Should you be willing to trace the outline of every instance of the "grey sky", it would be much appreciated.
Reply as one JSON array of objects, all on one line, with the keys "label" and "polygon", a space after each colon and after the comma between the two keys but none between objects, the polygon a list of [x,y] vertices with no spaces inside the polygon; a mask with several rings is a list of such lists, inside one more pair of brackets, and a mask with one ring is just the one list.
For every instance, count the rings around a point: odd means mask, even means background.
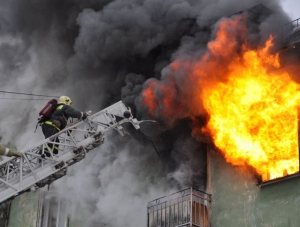
[{"label": "grey sky", "polygon": [[292,20],[299,18],[300,18],[300,1],[298,0],[282,0],[282,5],[284,9],[290,16]]}]

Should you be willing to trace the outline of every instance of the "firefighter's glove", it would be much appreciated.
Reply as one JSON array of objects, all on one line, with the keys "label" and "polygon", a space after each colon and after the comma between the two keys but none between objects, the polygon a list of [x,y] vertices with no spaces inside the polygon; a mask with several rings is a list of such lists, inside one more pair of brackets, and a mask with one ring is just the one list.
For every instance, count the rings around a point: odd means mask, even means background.
[{"label": "firefighter's glove", "polygon": [[61,124],[60,121],[56,120],[51,121],[53,122],[53,125],[54,123],[56,127],[59,128],[60,128]]},{"label": "firefighter's glove", "polygon": [[88,116],[88,115],[85,111],[82,116],[82,119],[85,120]]},{"label": "firefighter's glove", "polygon": [[16,151],[9,150],[8,154],[6,155],[9,157],[13,156],[18,157],[22,157],[23,155],[23,153]]}]

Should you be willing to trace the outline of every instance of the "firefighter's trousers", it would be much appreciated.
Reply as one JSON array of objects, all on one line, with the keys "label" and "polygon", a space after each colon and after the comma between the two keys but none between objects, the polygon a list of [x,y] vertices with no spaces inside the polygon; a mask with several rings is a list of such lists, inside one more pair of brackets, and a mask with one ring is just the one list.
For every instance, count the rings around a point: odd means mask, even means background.
[{"label": "firefighter's trousers", "polygon": [[[59,130],[54,127],[54,126],[46,124],[43,124],[42,126],[42,130],[45,137],[46,138],[48,138],[59,132]],[[54,154],[58,154],[59,146],[60,145],[48,143],[46,149],[53,153]],[[53,142],[59,143],[60,142],[58,138],[59,137],[57,137],[53,139]],[[46,153],[47,156],[51,156],[50,155]]]}]

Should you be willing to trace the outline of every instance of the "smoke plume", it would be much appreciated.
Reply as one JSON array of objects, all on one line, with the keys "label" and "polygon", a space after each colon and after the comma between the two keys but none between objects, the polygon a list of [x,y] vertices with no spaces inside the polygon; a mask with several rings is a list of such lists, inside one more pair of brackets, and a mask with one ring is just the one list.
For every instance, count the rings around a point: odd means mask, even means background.
[{"label": "smoke plume", "polygon": [[[92,0],[85,1],[57,0],[42,0],[8,1],[0,0],[0,75],[1,79],[0,90],[59,96],[66,95],[71,96],[75,108],[83,111],[91,109],[96,112],[117,101],[121,100],[132,109],[134,115],[139,119],[147,119],[152,118],[148,110],[140,100],[142,90],[153,81],[162,81],[171,73],[169,65],[177,59],[193,58],[204,54],[207,48],[207,43],[215,36],[215,27],[221,17],[227,17],[258,4],[263,3],[272,10],[253,23],[249,40],[255,45],[281,24],[289,20],[280,7],[279,1],[251,0],[246,1],[228,0],[221,1],[213,0]],[[103,225],[118,227],[125,226],[146,226],[146,206],[148,201],[183,188],[193,186],[205,191],[206,183],[206,156],[205,143],[197,141],[191,136],[191,120],[181,112],[168,119],[156,116],[157,123],[145,123],[140,131],[135,131],[131,128],[126,129],[133,135],[127,140],[113,133],[106,140],[105,144],[89,153],[86,159],[70,168],[68,176],[56,182],[52,188],[53,192],[72,201],[70,214],[75,220],[80,212],[87,227]],[[0,127],[1,143],[10,145],[22,150],[43,138],[41,131],[33,134],[38,113],[48,100],[26,100],[2,99]],[[185,99],[177,99],[176,89],[173,95],[176,102],[175,108],[185,108]],[[205,116],[195,116],[193,123],[205,124]],[[1,94],[1,98],[25,98],[5,94]]]}]

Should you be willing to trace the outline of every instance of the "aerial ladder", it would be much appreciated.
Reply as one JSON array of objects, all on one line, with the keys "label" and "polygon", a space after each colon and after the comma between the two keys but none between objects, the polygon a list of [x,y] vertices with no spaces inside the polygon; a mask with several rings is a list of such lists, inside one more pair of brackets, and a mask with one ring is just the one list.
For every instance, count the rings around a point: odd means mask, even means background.
[{"label": "aerial ladder", "polygon": [[[42,187],[66,175],[68,167],[84,159],[87,153],[91,150],[103,144],[104,140],[104,135],[109,132],[115,130],[122,136],[126,136],[127,133],[122,126],[125,123],[131,123],[135,129],[139,129],[142,122],[133,117],[130,109],[125,106],[121,100],[103,110],[91,115],[85,120],[76,122],[70,125],[66,128],[53,136],[42,141],[22,151],[23,157],[10,158],[0,163],[0,204],[7,201],[20,194],[26,191]],[[59,146],[59,152],[56,156],[50,153],[50,157],[44,157],[46,152],[45,148],[52,145]],[[57,137],[60,142],[55,142]]]}]

